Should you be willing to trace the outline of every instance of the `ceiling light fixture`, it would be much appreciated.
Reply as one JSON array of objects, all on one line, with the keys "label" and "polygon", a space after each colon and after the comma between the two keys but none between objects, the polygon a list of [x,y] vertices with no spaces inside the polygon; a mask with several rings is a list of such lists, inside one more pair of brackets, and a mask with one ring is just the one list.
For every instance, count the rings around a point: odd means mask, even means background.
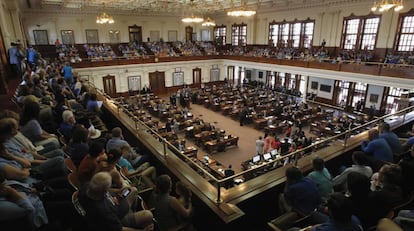
[{"label": "ceiling light fixture", "polygon": [[211,26],[215,26],[216,25],[214,21],[210,19],[212,18],[208,17],[207,20],[202,23],[202,26],[210,27]]},{"label": "ceiling light fixture", "polygon": [[381,0],[379,1],[375,1],[371,9],[371,11],[375,12],[376,11],[378,10],[380,12],[385,12],[393,8],[395,9],[393,10],[397,12],[403,9],[403,0]]},{"label": "ceiling light fixture", "polygon": [[[240,17],[248,17],[252,16],[256,14],[256,11],[254,10],[248,10],[246,6],[246,2],[245,0],[244,4],[242,0],[241,5],[239,8],[234,8],[236,9],[227,12],[228,17],[229,16]],[[233,5],[233,2],[232,3]]]},{"label": "ceiling light fixture", "polygon": [[101,14],[97,16],[96,23],[99,24],[113,24],[114,22],[114,18],[113,20],[112,16],[108,15],[105,11],[105,3],[103,3],[103,10]]},{"label": "ceiling light fixture", "polygon": [[204,21],[204,19],[200,17],[196,17],[193,15],[190,17],[186,17],[181,19],[182,22],[187,23],[200,23]]}]

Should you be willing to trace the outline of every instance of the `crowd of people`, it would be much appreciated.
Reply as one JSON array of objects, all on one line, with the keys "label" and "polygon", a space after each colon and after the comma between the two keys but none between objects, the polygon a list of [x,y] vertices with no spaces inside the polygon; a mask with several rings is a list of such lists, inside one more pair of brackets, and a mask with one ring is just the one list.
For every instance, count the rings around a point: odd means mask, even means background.
[{"label": "crowd of people", "polygon": [[[343,61],[359,63],[379,61],[388,64],[403,64],[412,65],[414,60],[412,52],[396,53],[389,53],[382,59],[375,56],[375,54],[368,50],[342,50],[336,55],[331,55],[325,47],[315,48],[301,49],[290,47],[278,46],[274,47],[266,46],[216,46],[214,43],[205,41],[201,42],[165,42],[161,41],[157,42],[142,42],[134,41],[127,44],[118,44],[118,51],[114,51],[110,45],[106,44],[100,44],[96,45],[88,44],[84,44],[85,58],[94,61],[101,61],[110,60],[119,57],[130,59],[140,57],[146,57],[153,55],[160,57],[194,56],[213,55],[232,55],[252,57],[259,57],[281,59],[311,61],[329,61],[333,63],[343,62]],[[56,53],[60,59],[74,63],[81,62],[82,58],[75,46],[63,44],[56,42]]]},{"label": "crowd of people", "polygon": [[[414,175],[413,164],[414,149],[411,142],[401,142],[397,134],[391,131],[389,124],[384,122],[379,125],[379,129],[373,129],[368,132],[368,140],[361,142],[361,151],[354,151],[352,155],[353,165],[340,168],[334,171],[340,173],[336,176],[332,175],[325,165],[324,161],[318,157],[313,158],[313,170],[306,177],[300,169],[292,166],[285,171],[287,180],[285,190],[279,199],[280,208],[286,212],[294,212],[300,217],[306,217],[308,227],[303,230],[370,230],[379,223],[388,228],[383,230],[410,230],[414,228],[413,210],[399,210],[400,206],[405,205],[412,195],[414,189],[412,179]],[[288,230],[300,230],[294,227]],[[400,212],[396,215],[394,211]],[[394,222],[389,221],[394,218]],[[277,224],[282,226],[287,224]],[[385,218],[389,220],[380,220]]]},{"label": "crowd of people", "polygon": [[[192,231],[191,218],[192,214],[191,192],[185,184],[177,183],[175,192],[171,192],[173,184],[169,175],[158,176],[158,170],[152,165],[149,155],[132,147],[124,136],[121,127],[115,127],[108,133],[100,117],[102,112],[96,95],[85,82],[81,81],[68,63],[56,62],[50,63],[40,58],[30,63],[22,58],[21,72],[16,66],[14,74],[24,79],[15,91],[16,102],[20,108],[19,113],[4,109],[0,111],[0,188],[0,209],[1,213],[0,224],[6,230],[83,230],[164,230],[180,227]],[[141,206],[139,193],[148,191],[148,207]],[[149,208],[155,208],[154,214]]]}]

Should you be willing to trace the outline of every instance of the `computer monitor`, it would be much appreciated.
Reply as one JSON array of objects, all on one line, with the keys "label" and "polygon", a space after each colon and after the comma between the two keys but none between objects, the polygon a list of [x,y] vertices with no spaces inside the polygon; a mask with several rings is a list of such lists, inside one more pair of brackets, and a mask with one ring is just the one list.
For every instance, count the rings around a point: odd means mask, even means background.
[{"label": "computer monitor", "polygon": [[268,160],[271,159],[271,153],[265,153],[263,157],[266,162]]},{"label": "computer monitor", "polygon": [[271,149],[271,155],[274,155],[272,156],[277,155],[277,149],[273,149],[272,151]]},{"label": "computer monitor", "polygon": [[260,155],[257,155],[253,157],[252,162],[255,163],[256,163],[260,161]]}]

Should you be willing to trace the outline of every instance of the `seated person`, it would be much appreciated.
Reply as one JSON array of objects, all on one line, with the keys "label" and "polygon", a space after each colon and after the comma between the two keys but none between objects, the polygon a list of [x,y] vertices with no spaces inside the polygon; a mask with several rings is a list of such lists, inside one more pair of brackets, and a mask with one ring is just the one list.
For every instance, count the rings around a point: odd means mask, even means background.
[{"label": "seated person", "polygon": [[308,175],[316,184],[323,201],[325,201],[328,199],[329,195],[333,193],[333,188],[332,179],[331,175],[324,165],[324,160],[318,157],[312,160],[314,170]]},{"label": "seated person", "polygon": [[[24,224],[23,225],[26,230],[35,230],[43,225],[48,223],[48,218],[42,202],[36,194],[32,192],[30,187],[28,185],[20,184],[16,184],[12,181],[8,181],[5,176],[0,170],[0,212],[2,215],[0,218],[0,223],[12,221],[16,222],[19,221]],[[16,224],[13,224],[13,229],[10,226],[10,230],[17,230],[16,229]],[[3,224],[2,228],[7,229],[8,227]],[[19,190],[15,189],[19,187]]]},{"label": "seated person", "polygon": [[130,162],[124,157],[129,155],[131,151],[129,145],[123,145],[125,146],[121,146],[120,150],[122,154],[122,155],[119,159],[118,164],[121,168],[120,170],[124,176],[128,178],[132,178],[136,176],[141,175],[146,182],[147,186],[151,187],[153,186],[153,182],[155,182],[157,175],[155,167],[151,166],[148,162],[141,164],[138,168],[134,168]]},{"label": "seated person", "polygon": [[373,172],[371,168],[365,164],[365,155],[363,152],[359,151],[355,151],[352,155],[352,160],[354,164],[352,166],[347,168],[340,174],[333,179],[333,184],[337,191],[346,191],[346,185],[347,175],[352,172],[357,172],[362,174],[368,177],[369,178],[371,177]]},{"label": "seated person", "polygon": [[110,174],[106,172],[99,172],[93,176],[90,182],[81,188],[78,199],[82,207],[85,209],[86,213],[85,219],[88,225],[89,230],[104,231],[117,231],[140,230],[153,230],[152,213],[148,210],[144,210],[137,212],[132,212],[130,206],[125,198],[128,193],[128,190],[123,190],[120,194],[113,196],[109,193],[109,189],[112,183],[112,179]]},{"label": "seated person", "polygon": [[100,141],[101,140],[97,140],[92,142],[89,149],[89,153],[83,158],[79,165],[78,170],[78,177],[81,184],[83,184],[89,181],[96,172],[98,172],[99,166],[103,164],[103,161],[107,160],[107,156],[105,152],[104,146],[104,142]]},{"label": "seated person", "polygon": [[73,130],[72,138],[71,139],[68,145],[67,150],[67,151],[69,155],[76,167],[78,167],[83,158],[88,154],[89,150],[88,138],[89,132],[84,126],[80,125],[76,125]]},{"label": "seated person", "polygon": [[108,151],[111,149],[117,148],[121,148],[122,146],[127,145],[130,147],[130,151],[129,155],[125,155],[124,157],[131,162],[134,167],[135,168],[139,167],[142,164],[149,161],[149,156],[147,155],[142,155],[134,151],[129,144],[124,138],[121,127],[116,127],[112,129],[112,138],[107,141],[106,146],[106,151]]},{"label": "seated person", "polygon": [[72,131],[76,123],[75,117],[72,111],[70,110],[65,110],[62,114],[62,123],[61,123],[59,128],[60,132],[63,136],[66,142],[69,142],[72,137]]},{"label": "seated person", "polygon": [[162,175],[157,178],[156,183],[156,188],[152,197],[150,201],[150,206],[156,209],[154,211],[154,216],[158,223],[160,230],[172,230],[178,227],[182,227],[184,224],[180,223],[180,220],[177,219],[177,217],[188,218],[192,213],[192,207],[190,202],[187,208],[175,197],[170,195],[172,187],[172,183],[171,178],[167,175]]},{"label": "seated person", "polygon": [[314,231],[327,231],[336,230],[357,231],[361,231],[363,230],[357,217],[352,214],[352,203],[341,193],[335,193],[329,196],[327,203],[328,212],[330,217],[327,222],[317,225],[307,230]]},{"label": "seated person", "polygon": [[289,167],[286,171],[286,180],[285,190],[279,201],[280,205],[280,208],[286,212],[288,211],[292,211],[296,212],[299,216],[305,216],[310,215],[312,216],[311,220],[316,223],[322,223],[327,220],[327,216],[321,213],[316,211],[322,201],[317,187],[314,181],[307,177],[303,177],[302,172],[298,168],[294,167]]},{"label": "seated person", "polygon": [[368,156],[372,157],[370,166],[372,167],[374,171],[378,170],[378,167],[382,165],[380,164],[385,161],[386,162],[392,162],[393,160],[393,154],[391,149],[386,140],[380,137],[379,138],[379,133],[377,129],[372,129],[368,131],[368,142],[366,141],[362,141],[361,144],[361,150],[367,154]]},{"label": "seated person", "polygon": [[375,195],[371,192],[370,187],[370,179],[364,175],[360,173],[356,172],[350,172],[347,177],[347,194],[348,194],[353,206],[352,214],[356,215],[359,219],[364,229],[367,229],[372,226],[376,225],[380,218],[384,218],[390,216],[392,210],[392,206],[386,198],[379,194]]},{"label": "seated person", "polygon": [[34,102],[29,102],[23,107],[20,119],[21,132],[32,142],[36,145],[44,145],[51,144],[56,148],[60,148],[60,143],[55,135],[50,134],[43,130],[39,122],[38,118],[40,111],[40,107],[38,103]]},{"label": "seated person", "polygon": [[371,189],[375,190],[372,194],[381,198],[385,198],[392,207],[394,207],[402,203],[404,199],[403,193],[401,185],[402,177],[401,169],[398,165],[394,164],[386,164],[388,165],[383,165],[378,173],[378,177],[373,176],[374,180]]}]

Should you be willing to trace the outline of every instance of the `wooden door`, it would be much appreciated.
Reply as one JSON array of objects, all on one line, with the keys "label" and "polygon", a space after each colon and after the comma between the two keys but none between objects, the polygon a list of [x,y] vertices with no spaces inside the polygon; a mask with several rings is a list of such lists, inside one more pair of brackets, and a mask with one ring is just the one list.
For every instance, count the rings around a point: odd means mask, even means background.
[{"label": "wooden door", "polygon": [[200,88],[201,84],[201,68],[196,68],[194,69],[193,70],[193,86],[195,87]]},{"label": "wooden door", "polygon": [[104,76],[103,79],[104,92],[110,96],[110,97],[115,98],[117,97],[116,90],[115,76],[107,75],[108,76]]},{"label": "wooden door", "polygon": [[185,26],[185,41],[188,42],[192,41],[193,37],[193,28],[191,26],[187,26],[186,28]]},{"label": "wooden door", "polygon": [[227,74],[228,82],[232,84],[234,84],[234,66],[228,66],[227,69]]},{"label": "wooden door", "polygon": [[134,41],[141,43],[143,41],[142,38],[142,29],[141,27],[134,24],[133,26],[129,26],[128,28],[129,34],[129,41],[132,42],[136,42]]},{"label": "wooden door", "polygon": [[160,72],[156,71],[156,72],[149,73],[149,75],[150,87],[153,93],[158,95],[167,93],[166,92],[165,83],[165,72]]}]

